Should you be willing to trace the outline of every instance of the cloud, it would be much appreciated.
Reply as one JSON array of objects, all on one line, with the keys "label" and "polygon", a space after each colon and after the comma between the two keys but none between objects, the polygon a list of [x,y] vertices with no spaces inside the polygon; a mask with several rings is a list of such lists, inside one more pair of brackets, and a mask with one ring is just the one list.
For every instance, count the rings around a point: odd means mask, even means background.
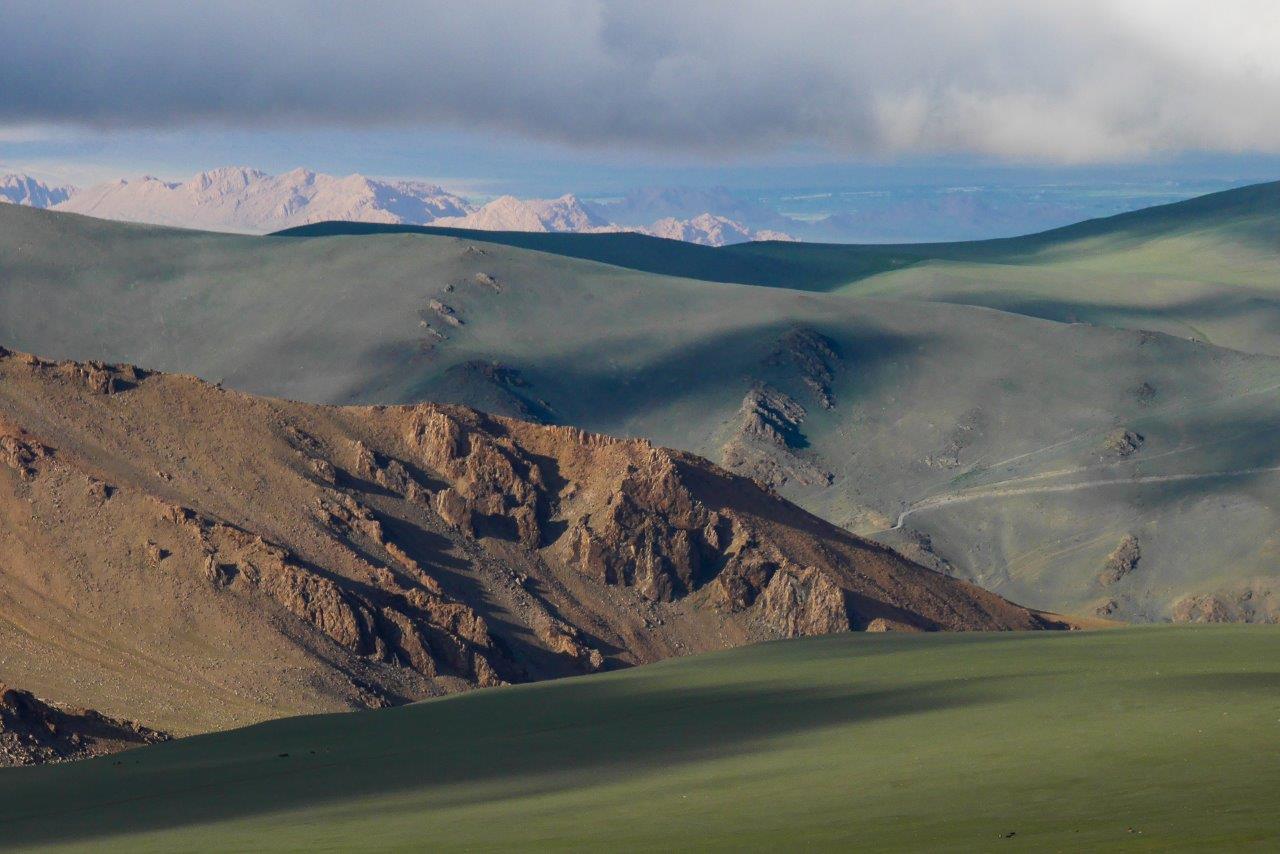
[{"label": "cloud", "polygon": [[587,148],[732,154],[815,147],[851,157],[946,152],[1065,162],[1107,161],[1180,150],[1280,152],[1280,19],[1271,0],[1072,0],[930,0],[899,4],[860,0],[778,3],[765,0],[621,3],[562,0],[487,3],[207,2],[122,2],[109,4],[5,0],[6,49],[0,53],[0,127],[75,125],[96,128],[379,126],[462,128]]}]

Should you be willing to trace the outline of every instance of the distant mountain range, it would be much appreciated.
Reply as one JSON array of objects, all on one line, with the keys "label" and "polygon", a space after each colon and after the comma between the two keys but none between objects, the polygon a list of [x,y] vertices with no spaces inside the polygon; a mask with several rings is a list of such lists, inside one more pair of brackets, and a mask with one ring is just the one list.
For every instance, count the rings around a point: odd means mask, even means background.
[{"label": "distant mountain range", "polygon": [[19,204],[42,208],[52,207],[67,200],[77,189],[69,186],[51,186],[27,175],[8,174],[0,176],[0,202]]},{"label": "distant mountain range", "polygon": [[249,168],[227,167],[200,173],[184,183],[168,182],[149,176],[138,179],[122,179],[88,188],[57,205],[57,209],[104,218],[221,231],[259,233],[278,229],[281,223],[299,225],[326,220],[349,220],[394,223],[418,222],[467,212],[468,202],[435,185],[418,182],[386,182],[355,175],[337,177],[298,169],[276,176]]},{"label": "distant mountain range", "polygon": [[[297,169],[277,176],[246,167],[224,167],[200,173],[186,182],[169,182],[150,176],[106,182],[81,191],[73,187],[51,186],[27,175],[0,176],[0,201],[54,209],[108,219],[228,232],[261,233],[330,220],[401,224],[425,224],[495,231],[594,233],[628,231],[713,246],[757,240],[792,240],[787,233],[777,229],[752,229],[736,218],[704,210],[685,217],[657,216],[647,224],[632,221],[640,210],[659,214],[672,208],[660,199],[644,197],[640,203],[593,206],[569,194],[556,199],[520,199],[507,194],[480,206],[433,183],[376,179],[357,174],[341,177]],[[682,211],[690,200],[719,201],[733,209],[733,198],[725,193],[682,199]],[[623,224],[608,215],[613,209],[626,216]]]},{"label": "distant mountain range", "polygon": [[656,218],[647,225],[623,224],[605,218],[601,210],[608,211],[608,206],[584,203],[572,194],[551,200],[521,200],[511,196],[503,196],[461,217],[446,217],[431,221],[432,225],[457,227],[491,231],[598,233],[627,231],[706,245],[719,246],[756,240],[794,240],[784,232],[768,229],[753,230],[742,223],[725,216],[704,212],[685,219],[669,216]]}]

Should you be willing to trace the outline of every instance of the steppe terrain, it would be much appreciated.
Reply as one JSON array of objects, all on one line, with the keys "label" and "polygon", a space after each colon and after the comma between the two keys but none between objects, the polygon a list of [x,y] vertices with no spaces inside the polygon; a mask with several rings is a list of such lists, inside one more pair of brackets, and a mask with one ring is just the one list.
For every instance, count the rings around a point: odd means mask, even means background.
[{"label": "steppe terrain", "polygon": [[1268,332],[1276,187],[1270,185],[1016,240],[906,248],[757,244],[719,250],[634,235],[520,234],[326,224],[275,237],[248,237],[123,224],[0,205],[0,341],[0,448],[0,765],[54,765],[0,771],[0,839],[13,848],[150,850],[411,847],[476,850],[667,846],[673,834],[707,848],[1194,849],[1274,846],[1276,637],[1274,626],[1118,626],[1121,622],[1274,623],[1280,615],[1276,558],[1280,358]]},{"label": "steppe terrain", "polygon": [[[505,415],[641,438],[700,454],[767,483],[807,509],[849,530],[878,539],[922,562],[1035,608],[1132,620],[1276,620],[1276,414],[1280,369],[1265,318],[1278,256],[1269,249],[1279,191],[1272,183],[1014,240],[928,246],[854,247],[769,243],[714,249],[632,235],[579,235],[415,230],[387,234],[370,225],[312,227],[304,233],[359,232],[329,236],[253,238],[130,226],[7,206],[0,211],[5,278],[0,283],[0,341],[52,357],[122,361],[197,375],[246,391],[327,403],[457,402]],[[1059,274],[1060,320],[1045,319],[1008,284]],[[995,270],[981,294],[917,290],[922,277],[959,276],[977,263]],[[944,301],[943,297],[998,304],[1003,310]]]}]

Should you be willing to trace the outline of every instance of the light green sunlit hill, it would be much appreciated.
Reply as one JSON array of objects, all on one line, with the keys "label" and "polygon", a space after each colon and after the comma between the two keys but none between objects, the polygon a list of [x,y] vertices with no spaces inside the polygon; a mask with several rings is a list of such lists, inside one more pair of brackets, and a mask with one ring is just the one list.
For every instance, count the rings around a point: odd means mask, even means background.
[{"label": "light green sunlit hill", "polygon": [[0,835],[6,846],[130,851],[427,849],[436,850],[714,850],[1039,851],[1271,849],[1280,843],[1273,809],[1280,795],[1279,633],[1273,626],[1128,629],[1088,633],[906,636],[845,635],[751,647],[606,675],[479,692],[383,711],[288,719],[70,765],[0,771]]},{"label": "light green sunlit hill", "polygon": [[1280,354],[1280,182],[1233,190],[1020,239],[992,242],[967,255],[942,253],[898,270],[883,272],[842,286],[842,292],[980,305],[1057,320],[1156,330],[1251,352]]}]

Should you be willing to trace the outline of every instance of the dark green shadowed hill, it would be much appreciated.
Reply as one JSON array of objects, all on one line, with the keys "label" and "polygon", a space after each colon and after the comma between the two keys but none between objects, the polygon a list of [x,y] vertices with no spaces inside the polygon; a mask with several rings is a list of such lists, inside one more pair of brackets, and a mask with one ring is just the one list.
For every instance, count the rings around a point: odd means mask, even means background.
[{"label": "dark green shadowed hill", "polygon": [[[436,234],[485,241],[596,261],[653,273],[696,279],[812,290],[831,290],[875,276],[933,262],[1033,265],[1047,261],[1046,256],[1110,254],[1151,241],[1174,242],[1208,230],[1224,243],[1237,243],[1265,252],[1280,252],[1280,181],[1219,192],[1179,202],[1134,211],[1020,237],[964,242],[879,245],[759,242],[712,248],[637,234],[605,234],[597,235],[475,231],[462,229],[347,222],[325,222],[279,231],[276,236],[301,237],[403,233]],[[1103,240],[1101,247],[1087,244],[1093,240]]]},{"label": "dark green shadowed hill", "polygon": [[269,236],[284,238],[403,234],[416,234],[452,237],[498,244],[598,262],[645,272],[707,281],[816,289],[797,275],[801,272],[792,259],[731,255],[722,249],[634,233],[587,234],[477,231],[457,228],[328,221],[281,231]]}]

